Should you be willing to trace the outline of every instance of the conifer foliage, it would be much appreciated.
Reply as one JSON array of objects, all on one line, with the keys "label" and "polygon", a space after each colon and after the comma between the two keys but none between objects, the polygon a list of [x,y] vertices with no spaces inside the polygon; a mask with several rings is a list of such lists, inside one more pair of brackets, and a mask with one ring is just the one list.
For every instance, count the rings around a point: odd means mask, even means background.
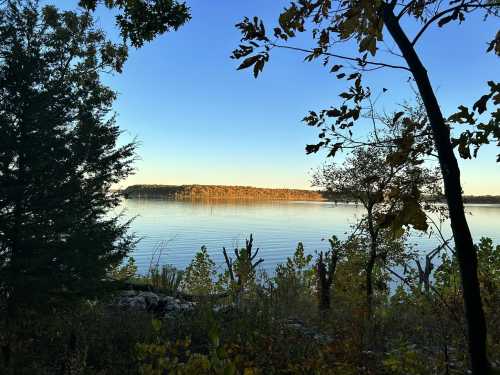
[{"label": "conifer foliage", "polygon": [[131,173],[135,144],[118,145],[119,131],[111,107],[117,94],[101,82],[101,73],[120,71],[127,56],[126,47],[109,42],[102,31],[95,27],[90,12],[59,11],[53,6],[40,7],[37,2],[17,0],[4,2],[0,12],[0,281],[0,296],[12,312],[23,306],[38,307],[97,295],[105,286],[108,272],[122,260],[133,244],[133,238],[127,234],[128,223],[124,223],[110,211],[119,204],[119,196],[110,189]]}]

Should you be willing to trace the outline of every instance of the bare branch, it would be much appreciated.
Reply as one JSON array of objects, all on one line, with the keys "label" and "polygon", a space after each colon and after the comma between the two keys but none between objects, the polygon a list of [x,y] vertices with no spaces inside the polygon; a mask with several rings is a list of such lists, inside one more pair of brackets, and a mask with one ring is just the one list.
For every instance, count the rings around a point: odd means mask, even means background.
[{"label": "bare branch", "polygon": [[227,252],[225,247],[223,247],[223,254],[225,259],[226,265],[227,263],[228,270],[230,277],[231,281],[234,282],[235,280],[233,269],[233,265],[232,260],[228,257]]},{"label": "bare branch", "polygon": [[435,14],[432,18],[428,20],[417,34],[413,40],[411,45],[415,45],[419,39],[427,29],[430,25],[446,14],[453,12],[461,8],[465,10],[469,8],[484,8],[488,9],[496,6],[500,6],[500,2],[496,3],[482,4],[474,4],[475,0],[467,3],[463,2],[459,5],[452,7]]},{"label": "bare branch", "polygon": [[[318,54],[320,55],[329,56],[349,61],[353,61],[359,64],[363,64],[389,68],[406,70],[407,72],[411,70],[407,67],[383,63],[379,62],[368,61],[364,61],[360,58],[350,57],[326,52],[322,52]],[[314,53],[315,51],[297,47],[282,45],[271,43],[270,45],[274,47],[293,50],[308,53]]]}]

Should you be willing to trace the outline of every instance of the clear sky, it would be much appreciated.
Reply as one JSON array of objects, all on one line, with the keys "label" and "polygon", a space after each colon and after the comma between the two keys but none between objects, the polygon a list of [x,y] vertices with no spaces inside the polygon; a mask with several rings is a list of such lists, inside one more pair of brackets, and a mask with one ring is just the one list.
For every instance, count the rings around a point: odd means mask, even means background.
[{"label": "clear sky", "polygon": [[[292,51],[275,51],[261,76],[256,81],[249,71],[235,71],[239,62],[229,59],[232,50],[237,46],[240,36],[234,25],[245,16],[260,15],[269,27],[273,26],[281,9],[288,2],[263,0],[191,0],[192,20],[177,32],[163,36],[140,49],[131,51],[123,74],[105,79],[120,93],[116,106],[119,124],[125,131],[124,140],[135,136],[140,142],[137,173],[126,181],[124,185],[139,183],[174,184],[217,184],[309,188],[310,170],[324,161],[324,155],[306,156],[304,150],[305,144],[317,141],[317,131],[304,125],[301,120],[309,109],[318,110],[339,102],[338,94],[343,85],[320,64],[303,62],[304,56]],[[496,33],[494,21],[484,23],[477,17],[460,26],[456,24],[439,30],[435,27],[422,37],[418,47],[446,115],[452,114],[459,104],[470,105],[487,91],[486,81],[500,78],[499,59],[485,54],[486,44]],[[466,194],[500,194],[500,168],[495,162],[496,146],[490,146],[480,151],[480,158],[470,161],[461,161],[463,186]],[[405,71],[383,70],[368,74],[370,86],[389,89],[380,105],[380,110],[392,110],[398,102],[412,97]],[[114,30],[109,12],[99,12],[99,22],[108,31]],[[302,47],[311,46],[307,39],[299,39],[292,44]],[[393,59],[382,52],[378,59]]]}]

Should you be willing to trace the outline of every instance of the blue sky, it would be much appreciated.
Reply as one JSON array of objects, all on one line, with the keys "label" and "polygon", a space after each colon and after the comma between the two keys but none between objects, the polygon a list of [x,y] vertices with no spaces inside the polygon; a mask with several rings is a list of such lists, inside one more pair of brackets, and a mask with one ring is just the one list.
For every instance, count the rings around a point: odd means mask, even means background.
[{"label": "blue sky", "polygon": [[[180,184],[219,184],[309,188],[310,170],[324,162],[324,155],[306,156],[303,146],[316,140],[317,131],[304,125],[301,120],[309,109],[318,110],[339,103],[338,92],[344,86],[319,63],[303,63],[303,56],[293,51],[276,51],[260,77],[256,81],[249,71],[236,71],[237,62],[228,57],[237,45],[241,34],[233,26],[245,16],[260,15],[270,28],[286,2],[263,0],[191,0],[192,20],[177,32],[165,35],[137,50],[132,50],[123,74],[105,78],[107,82],[120,93],[115,106],[119,124],[125,131],[123,141],[135,137],[140,141],[137,173],[126,181],[124,185],[139,183]],[[485,54],[486,44],[496,32],[494,21],[484,23],[477,16],[462,25],[454,25],[441,29],[434,27],[420,40],[418,48],[437,92],[444,113],[449,116],[459,104],[471,104],[487,91],[486,81],[499,78],[498,58]],[[490,146],[481,150],[479,159],[461,162],[464,191],[469,194],[500,194],[500,168],[495,162],[496,146]],[[368,74],[367,81],[372,87],[389,88],[380,104],[379,110],[393,110],[397,103],[412,97],[405,71],[382,70]],[[108,31],[115,32],[109,12],[99,12],[99,23]],[[303,47],[311,46],[307,39],[300,38],[292,44]],[[394,58],[382,52],[376,58],[383,60]]]}]

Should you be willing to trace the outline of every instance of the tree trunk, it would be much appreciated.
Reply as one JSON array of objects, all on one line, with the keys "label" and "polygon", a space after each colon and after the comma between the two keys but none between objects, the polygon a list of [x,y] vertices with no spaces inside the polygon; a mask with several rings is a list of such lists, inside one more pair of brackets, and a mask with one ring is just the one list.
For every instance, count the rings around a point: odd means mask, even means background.
[{"label": "tree trunk", "polygon": [[368,317],[371,318],[372,313],[373,309],[373,270],[375,262],[375,255],[374,248],[372,243],[368,262],[366,268],[366,285]]},{"label": "tree trunk", "polygon": [[373,271],[377,255],[377,235],[375,231],[374,225],[373,212],[373,204],[369,204],[367,208],[368,214],[368,230],[370,237],[370,248],[368,261],[366,267],[366,281],[367,305],[368,315],[369,319],[371,319],[373,308]]},{"label": "tree trunk", "polygon": [[477,255],[465,215],[460,180],[460,172],[457,160],[454,154],[450,139],[450,131],[445,122],[425,68],[419,58],[413,46],[402,29],[391,7],[387,5],[381,9],[381,13],[386,27],[401,51],[412,73],[425,106],[431,126],[443,177],[452,230],[454,237],[456,252],[460,270],[467,327],[469,352],[473,374],[478,375],[488,374],[490,367],[487,355],[486,340],[487,336],[485,319],[480,294],[480,288],[477,273]]},{"label": "tree trunk", "polygon": [[330,294],[331,280],[328,274],[327,268],[323,259],[323,254],[321,251],[317,266],[318,280],[318,301],[319,305],[318,306],[320,311],[323,312],[330,309]]}]

